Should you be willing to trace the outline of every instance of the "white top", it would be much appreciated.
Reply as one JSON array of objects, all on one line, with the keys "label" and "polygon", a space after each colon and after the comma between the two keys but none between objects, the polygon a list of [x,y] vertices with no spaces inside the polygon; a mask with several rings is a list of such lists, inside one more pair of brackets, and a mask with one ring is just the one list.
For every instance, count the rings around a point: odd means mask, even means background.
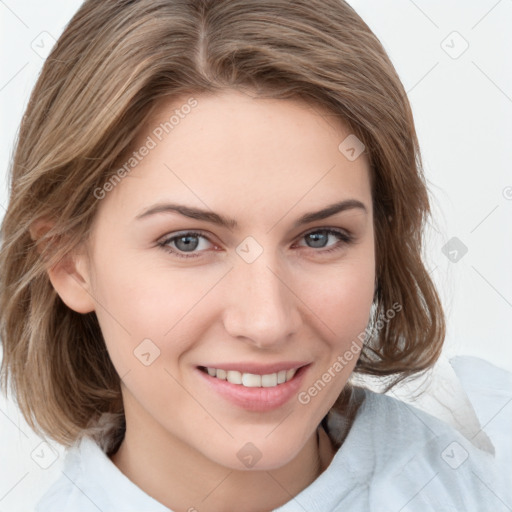
[{"label": "white top", "polygon": [[[477,448],[451,426],[399,400],[366,390],[364,401],[345,440],[328,467],[317,479],[290,501],[278,508],[273,512],[400,512],[433,511],[437,512],[512,511],[512,500],[508,490],[501,489],[494,476],[495,468],[492,455]],[[91,438],[84,438],[67,451],[62,474],[36,505],[36,512],[171,512],[167,508],[148,495],[128,479],[112,462],[97,444]],[[337,438],[337,416],[330,413],[328,425],[330,437]]]}]

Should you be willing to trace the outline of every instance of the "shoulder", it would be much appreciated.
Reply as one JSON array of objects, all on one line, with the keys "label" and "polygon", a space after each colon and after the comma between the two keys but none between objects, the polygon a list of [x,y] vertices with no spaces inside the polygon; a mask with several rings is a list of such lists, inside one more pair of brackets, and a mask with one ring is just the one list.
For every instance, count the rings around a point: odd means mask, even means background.
[{"label": "shoulder", "polygon": [[405,512],[409,510],[509,510],[503,499],[503,490],[497,488],[493,455],[479,449],[452,427],[434,417],[392,397],[364,390],[364,397],[354,422],[340,450],[346,461],[360,476],[360,482],[367,481],[367,497],[369,510],[389,511],[398,510]]},{"label": "shoulder", "polygon": [[[80,511],[86,511],[100,508],[104,500],[98,499],[96,504],[89,496],[88,490],[86,487],[80,496],[81,488],[85,481],[86,471],[83,464],[85,459],[83,455],[86,448],[89,459],[93,459],[97,458],[96,447],[89,439],[85,438],[67,450],[61,475],[50,487],[38,502],[35,508],[35,512],[49,512],[55,510],[59,510],[72,509]],[[87,506],[86,500],[91,501],[90,506]]]},{"label": "shoulder", "polygon": [[168,512],[168,509],[145,493],[125,476],[114,464],[98,444],[89,437],[84,437],[69,449],[66,454],[61,475],[44,494],[35,507],[35,512],[60,512],[64,511],[83,512],[137,512],[141,510],[149,512]]}]

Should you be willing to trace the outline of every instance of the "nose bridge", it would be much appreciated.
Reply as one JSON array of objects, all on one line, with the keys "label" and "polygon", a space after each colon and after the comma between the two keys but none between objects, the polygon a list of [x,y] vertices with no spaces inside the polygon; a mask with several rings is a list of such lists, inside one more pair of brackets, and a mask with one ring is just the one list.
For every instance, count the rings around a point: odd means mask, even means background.
[{"label": "nose bridge", "polygon": [[293,289],[292,283],[287,283],[284,270],[279,266],[278,257],[269,251],[262,251],[260,255],[252,262],[241,257],[235,261],[235,266],[230,276],[229,291],[229,305],[224,314],[225,329],[234,337],[245,337],[260,346],[276,344],[284,341],[298,329],[300,316],[296,306],[296,298],[289,288]]}]

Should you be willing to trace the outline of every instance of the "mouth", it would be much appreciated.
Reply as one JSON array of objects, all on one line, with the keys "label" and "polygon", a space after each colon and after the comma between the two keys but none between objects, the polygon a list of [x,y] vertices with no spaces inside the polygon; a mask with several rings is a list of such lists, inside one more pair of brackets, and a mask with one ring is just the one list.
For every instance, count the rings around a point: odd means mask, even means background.
[{"label": "mouth", "polygon": [[234,406],[253,412],[269,412],[277,409],[291,401],[293,397],[297,395],[304,380],[306,373],[313,363],[285,364],[257,368],[253,365],[229,365],[229,367],[219,368],[212,366],[202,366],[196,367],[197,374],[208,390]]}]

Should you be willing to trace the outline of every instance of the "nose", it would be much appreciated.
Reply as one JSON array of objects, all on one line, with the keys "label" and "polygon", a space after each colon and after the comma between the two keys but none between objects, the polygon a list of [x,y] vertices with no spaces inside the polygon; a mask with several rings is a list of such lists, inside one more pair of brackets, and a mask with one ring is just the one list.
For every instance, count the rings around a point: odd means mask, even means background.
[{"label": "nose", "polygon": [[290,337],[299,332],[302,321],[300,313],[300,298],[294,293],[293,278],[292,274],[279,267],[275,258],[268,256],[266,251],[257,260],[251,263],[247,263],[242,260],[236,262],[234,268],[229,274],[229,280],[226,284],[227,304],[223,313],[224,328],[234,338],[244,339],[248,343],[260,348],[276,348],[289,341]]}]

